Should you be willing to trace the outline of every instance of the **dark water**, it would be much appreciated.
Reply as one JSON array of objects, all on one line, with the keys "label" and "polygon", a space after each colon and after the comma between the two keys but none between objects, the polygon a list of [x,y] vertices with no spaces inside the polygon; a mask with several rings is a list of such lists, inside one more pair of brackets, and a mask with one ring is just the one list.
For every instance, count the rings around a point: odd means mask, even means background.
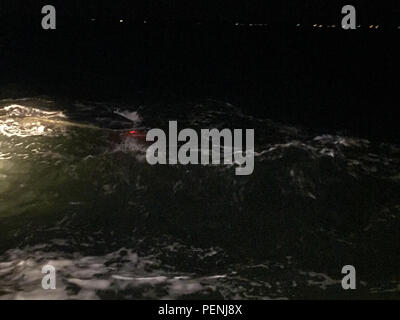
[{"label": "dark water", "polygon": [[[354,137],[308,132],[303,129],[245,115],[226,101],[203,100],[172,104],[163,108],[153,105],[120,105],[87,101],[59,101],[55,98],[27,98],[0,101],[0,299],[36,298],[84,299],[113,298],[134,299],[215,298],[219,299],[320,298],[399,298],[400,234],[400,147],[394,144],[374,142]],[[255,172],[249,176],[235,176],[233,167],[226,166],[150,166],[145,159],[146,143],[141,139],[125,134],[128,129],[166,128],[169,120],[177,120],[179,128],[255,128]],[[49,293],[41,288],[41,267],[48,263],[57,269],[57,290]],[[347,292],[341,288],[341,268],[349,263],[357,268],[357,291]]]},{"label": "dark water", "polygon": [[[398,299],[400,288],[400,154],[397,109],[398,46],[393,45],[398,35],[397,30],[342,32],[331,29],[305,30],[283,26],[243,29],[233,26],[176,26],[148,27],[144,25],[79,23],[59,16],[57,33],[43,32],[36,20],[24,26],[10,15],[0,29],[0,100],[0,119],[0,299],[36,298],[83,299],[119,298],[124,299],[172,299],[176,298],[259,299],[279,298],[334,299],[339,298]],[[131,129],[167,128],[169,120],[177,120],[179,128],[255,128],[255,172],[249,176],[236,176],[234,168],[227,166],[149,166],[145,160],[146,144],[142,138],[126,134]],[[346,292],[341,288],[342,266],[351,264],[357,269],[357,291]],[[57,270],[57,291],[48,292],[41,288],[42,266],[52,264]]]}]

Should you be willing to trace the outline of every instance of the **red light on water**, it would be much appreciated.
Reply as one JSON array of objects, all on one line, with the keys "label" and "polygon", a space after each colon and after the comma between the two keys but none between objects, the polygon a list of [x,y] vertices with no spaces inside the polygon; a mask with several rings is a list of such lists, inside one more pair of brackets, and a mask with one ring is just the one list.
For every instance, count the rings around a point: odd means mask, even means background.
[{"label": "red light on water", "polygon": [[132,130],[128,131],[124,134],[126,135],[141,138],[139,137],[144,137],[146,136],[146,132],[135,130]]}]

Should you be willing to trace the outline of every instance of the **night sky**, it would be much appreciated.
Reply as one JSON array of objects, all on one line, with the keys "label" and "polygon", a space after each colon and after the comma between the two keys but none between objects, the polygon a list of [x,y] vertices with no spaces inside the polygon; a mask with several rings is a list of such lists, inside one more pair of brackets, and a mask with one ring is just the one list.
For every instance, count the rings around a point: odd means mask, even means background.
[{"label": "night sky", "polygon": [[[272,23],[277,22],[284,22],[288,23],[302,21],[306,22],[317,20],[321,23],[332,23],[340,17],[340,11],[343,6],[350,3],[347,1],[286,0],[276,1],[243,1],[239,2],[224,0],[207,1],[163,0],[132,1],[124,0],[111,1],[107,0],[73,0],[65,1],[55,0],[51,1],[35,0],[0,0],[0,14],[10,17],[18,13],[25,16],[34,16],[42,5],[51,4],[56,6],[61,16],[76,17],[117,17],[122,16],[132,19],[146,19],[156,21],[199,21],[203,22],[212,21],[240,21]],[[377,1],[354,1],[350,2],[358,9],[359,18],[367,23],[367,19],[371,23],[394,23],[399,20],[400,12],[400,6],[395,3],[389,4],[383,4]]]},{"label": "night sky", "polygon": [[[3,70],[0,83],[14,82],[46,93],[52,88],[68,95],[77,92],[95,99],[104,94],[106,98],[121,99],[134,95],[147,96],[153,99],[200,97],[220,98],[229,101],[257,115],[295,124],[299,123],[311,127],[349,130],[355,134],[399,140],[396,118],[397,84],[394,80],[399,70],[397,41],[400,30],[400,6],[395,3],[385,4],[375,1],[351,1],[357,11],[357,30],[341,30],[341,7],[349,3],[344,1],[248,1],[236,2],[224,0],[206,1],[147,0],[141,1],[71,0],[67,1],[17,0],[0,0],[1,25],[0,36],[4,35],[1,65]],[[57,10],[57,31],[44,31],[41,27],[41,7],[46,4],[53,4]],[[251,24],[264,24],[252,29]]]}]

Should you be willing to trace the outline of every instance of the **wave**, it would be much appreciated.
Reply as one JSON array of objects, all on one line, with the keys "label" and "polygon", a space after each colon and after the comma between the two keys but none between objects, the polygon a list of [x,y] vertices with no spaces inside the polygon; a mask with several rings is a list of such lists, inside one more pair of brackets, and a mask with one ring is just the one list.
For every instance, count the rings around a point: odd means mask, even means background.
[{"label": "wave", "polygon": [[[43,298],[46,294],[40,287],[40,266],[49,260],[56,265],[61,279],[55,297],[94,299],[111,297],[138,298],[286,298],[340,294],[336,276],[343,265],[353,263],[367,270],[359,296],[389,295],[397,293],[399,253],[398,231],[400,226],[400,147],[393,144],[372,142],[361,138],[332,134],[313,133],[304,129],[246,115],[229,103],[211,100],[181,104],[123,107],[112,103],[77,102],[64,105],[27,99],[0,102],[0,198],[4,200],[0,202],[0,298]],[[126,134],[128,128],[147,130],[151,128],[167,129],[170,120],[177,120],[179,128],[255,129],[255,171],[251,176],[237,177],[229,166],[150,166],[144,160],[147,145],[141,140]]]}]

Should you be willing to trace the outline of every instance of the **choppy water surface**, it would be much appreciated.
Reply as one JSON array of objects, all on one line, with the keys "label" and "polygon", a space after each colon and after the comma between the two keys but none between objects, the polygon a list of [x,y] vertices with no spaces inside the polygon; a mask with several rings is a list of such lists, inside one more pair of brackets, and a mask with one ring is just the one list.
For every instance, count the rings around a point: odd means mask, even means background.
[{"label": "choppy water surface", "polygon": [[[85,299],[118,298],[130,299],[165,298],[219,298],[242,299],[297,298],[399,298],[400,286],[400,191],[400,148],[394,145],[335,135],[308,133],[296,128],[245,116],[226,102],[208,101],[162,106],[120,106],[90,102],[64,103],[43,99],[0,100],[0,299],[36,298]],[[256,137],[255,172],[250,176],[236,176],[231,166],[149,166],[145,160],[146,142],[126,132],[158,127],[166,128],[169,120],[178,120],[178,128],[254,128]],[[342,265],[353,264],[357,269],[358,291],[346,292],[340,286]],[[49,292],[41,288],[41,267],[49,262],[57,269],[57,290]]]}]

